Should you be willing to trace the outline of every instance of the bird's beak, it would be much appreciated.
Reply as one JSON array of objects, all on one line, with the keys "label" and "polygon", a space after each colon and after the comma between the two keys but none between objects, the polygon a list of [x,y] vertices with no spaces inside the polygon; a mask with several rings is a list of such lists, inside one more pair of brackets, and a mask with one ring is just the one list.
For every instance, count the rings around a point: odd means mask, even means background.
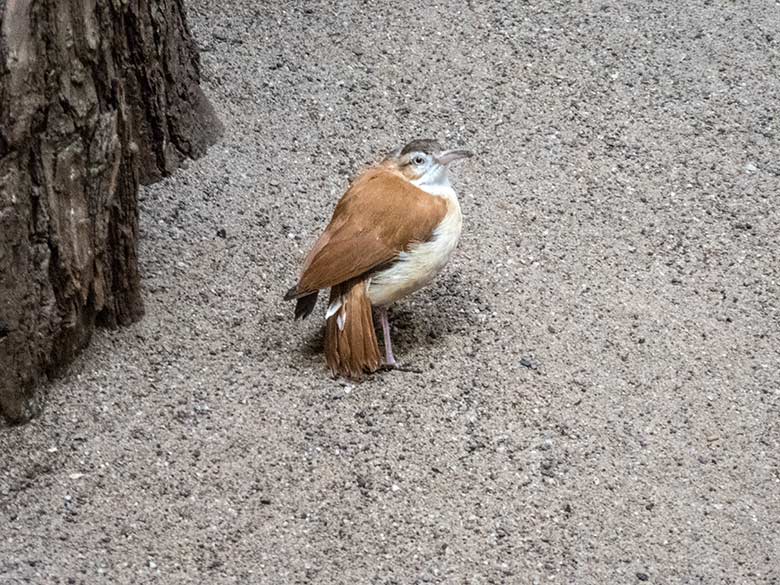
[{"label": "bird's beak", "polygon": [[447,150],[442,152],[436,157],[438,161],[441,165],[445,166],[449,164],[454,161],[471,157],[474,155],[471,151],[460,149],[454,149],[452,150]]}]

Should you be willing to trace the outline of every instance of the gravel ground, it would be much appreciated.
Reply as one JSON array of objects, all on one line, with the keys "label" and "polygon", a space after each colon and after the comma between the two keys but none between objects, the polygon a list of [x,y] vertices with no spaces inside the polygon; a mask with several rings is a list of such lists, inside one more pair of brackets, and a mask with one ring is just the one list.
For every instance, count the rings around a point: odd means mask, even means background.
[{"label": "gravel ground", "polygon": [[[0,429],[0,582],[65,583],[780,583],[780,212],[780,5],[777,1],[715,2],[399,2],[374,6],[354,0],[303,3],[188,0],[190,23],[203,50],[204,84],[227,128],[224,138],[206,157],[142,193],[142,263],[148,312],[142,323],[117,331],[101,331],[70,371],[47,387],[45,413],[28,426]],[[464,235],[456,256],[435,285],[399,304],[391,314],[398,358],[424,371],[381,373],[357,385],[329,378],[321,351],[321,317],[295,324],[281,294],[293,283],[299,263],[355,171],[392,146],[424,135],[480,153],[455,171],[465,216]]]}]

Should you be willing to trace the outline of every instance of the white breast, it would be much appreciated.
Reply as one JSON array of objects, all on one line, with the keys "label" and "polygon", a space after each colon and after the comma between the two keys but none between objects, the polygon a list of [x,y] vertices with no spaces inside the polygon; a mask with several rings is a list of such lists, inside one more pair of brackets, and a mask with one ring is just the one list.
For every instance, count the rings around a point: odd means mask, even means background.
[{"label": "white breast", "polygon": [[398,260],[389,268],[375,274],[371,279],[368,292],[372,305],[385,306],[429,284],[435,276],[447,263],[458,242],[462,226],[462,216],[460,206],[454,191],[447,180],[446,184],[439,183],[435,185],[420,184],[419,187],[430,193],[447,199],[447,213],[443,220],[435,230],[430,241],[413,245],[408,252],[402,252]]}]

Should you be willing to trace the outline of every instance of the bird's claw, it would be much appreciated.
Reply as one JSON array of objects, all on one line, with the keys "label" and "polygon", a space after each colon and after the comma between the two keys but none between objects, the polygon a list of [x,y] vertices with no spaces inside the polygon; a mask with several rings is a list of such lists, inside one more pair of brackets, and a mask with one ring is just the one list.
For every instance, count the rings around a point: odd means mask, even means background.
[{"label": "bird's claw", "polygon": [[411,366],[400,364],[396,362],[391,364],[384,364],[380,367],[380,371],[399,371],[420,374],[422,374],[422,370]]}]

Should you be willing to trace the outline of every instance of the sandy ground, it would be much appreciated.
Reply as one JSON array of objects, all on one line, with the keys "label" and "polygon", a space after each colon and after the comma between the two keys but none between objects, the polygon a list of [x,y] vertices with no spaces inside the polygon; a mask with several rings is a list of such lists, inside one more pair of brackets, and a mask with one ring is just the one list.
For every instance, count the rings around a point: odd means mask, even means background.
[{"label": "sandy ground", "polygon": [[[304,3],[188,0],[191,27],[203,49],[204,84],[227,127],[224,139],[203,159],[142,193],[142,262],[148,315],[133,328],[101,332],[65,376],[47,386],[44,415],[24,427],[0,428],[0,583],[703,583],[780,583],[780,115],[780,5],[776,2],[484,2]],[[454,173],[465,216],[465,232],[455,259],[434,285],[397,306],[392,314],[397,356],[424,373],[385,372],[357,385],[329,378],[321,351],[322,304],[315,319],[296,324],[281,297],[352,173],[392,146],[426,135],[480,153]]]}]

